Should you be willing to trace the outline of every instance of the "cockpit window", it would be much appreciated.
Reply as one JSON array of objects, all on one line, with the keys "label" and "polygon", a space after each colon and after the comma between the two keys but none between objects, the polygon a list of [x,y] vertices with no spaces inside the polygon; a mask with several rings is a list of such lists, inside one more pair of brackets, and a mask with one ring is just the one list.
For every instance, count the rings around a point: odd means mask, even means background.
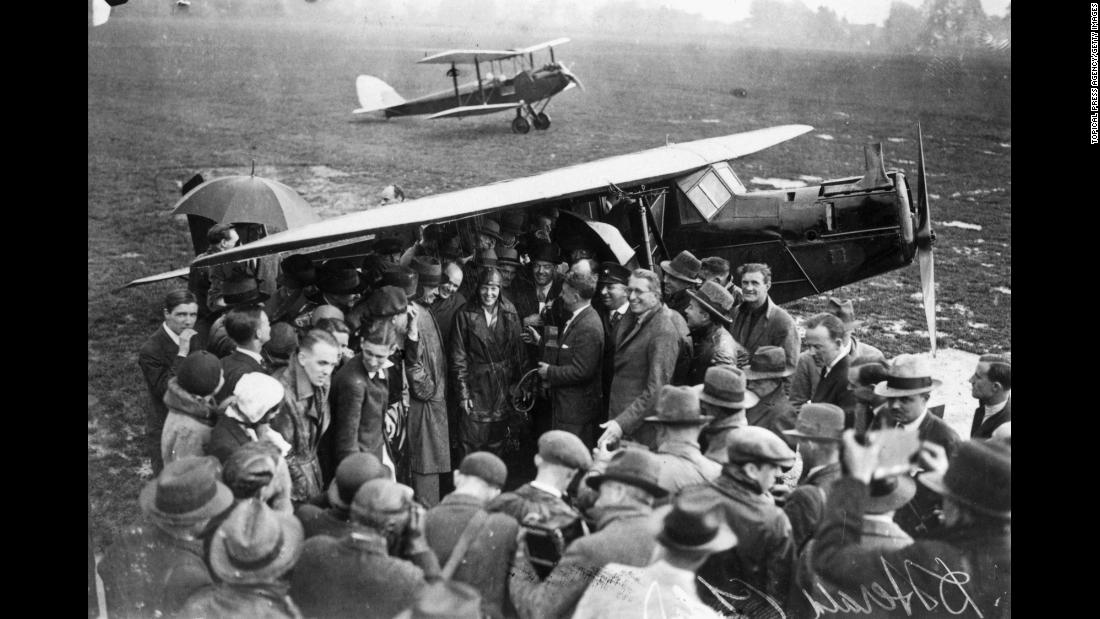
[{"label": "cockpit window", "polygon": [[740,193],[746,190],[726,163],[722,162],[678,180],[678,184],[700,215],[707,221],[711,220],[723,206],[727,204],[735,193]]}]

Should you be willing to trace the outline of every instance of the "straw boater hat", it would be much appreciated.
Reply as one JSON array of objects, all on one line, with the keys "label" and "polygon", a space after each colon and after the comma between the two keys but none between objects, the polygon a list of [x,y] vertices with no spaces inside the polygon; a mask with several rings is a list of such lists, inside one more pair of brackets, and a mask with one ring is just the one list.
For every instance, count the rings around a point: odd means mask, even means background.
[{"label": "straw boater hat", "polygon": [[718,321],[727,326],[733,324],[728,312],[733,308],[734,298],[727,290],[717,283],[708,280],[702,284],[698,290],[687,289],[686,293],[698,302],[702,308]]},{"label": "straw boater hat", "polygon": [[910,354],[903,354],[896,357],[889,368],[886,380],[877,384],[874,389],[875,394],[884,397],[901,397],[929,392],[942,386],[942,381],[931,378],[931,361],[926,357]]},{"label": "straw boater hat", "polygon": [[897,510],[909,502],[916,493],[916,482],[908,475],[894,475],[884,478],[872,480],[869,486],[869,496],[865,505],[865,512],[872,514],[882,514]]},{"label": "straw boater hat", "polygon": [[229,488],[218,480],[219,468],[217,458],[207,457],[187,457],[168,463],[157,478],[147,483],[139,495],[139,504],[143,512],[156,521],[172,526],[189,526],[211,518],[223,512],[232,505],[233,496]]},{"label": "straw boater hat", "polygon": [[703,489],[693,489],[689,488],[678,495],[671,505],[656,509],[653,517],[659,518],[662,525],[656,537],[661,546],[680,552],[710,554],[726,550],[736,545],[738,540],[725,518],[725,512],[714,494]]},{"label": "straw boater hat", "polygon": [[783,348],[774,346],[762,346],[752,354],[749,365],[744,371],[747,380],[775,379],[788,377],[795,372],[795,368],[789,366],[787,362],[786,353]]},{"label": "straw boater hat", "polygon": [[843,409],[833,404],[825,403],[805,403],[799,413],[796,428],[792,430],[783,430],[785,435],[809,440],[827,442],[840,442],[844,427],[845,414]]},{"label": "straw boater hat", "polygon": [[302,553],[304,533],[301,523],[291,514],[275,512],[260,499],[250,499],[240,503],[218,528],[210,544],[209,561],[213,572],[223,581],[230,584],[256,584],[274,581],[291,569]]},{"label": "straw boater hat", "polygon": [[698,276],[701,266],[701,261],[688,251],[684,250],[671,261],[666,260],[660,263],[660,268],[667,274],[679,280],[699,285],[702,281]]},{"label": "straw boater hat", "polygon": [[942,495],[947,496],[980,513],[1006,520],[1011,520],[1011,447],[1003,441],[969,440],[961,444],[945,473],[929,472],[919,475],[918,480],[925,486]]},{"label": "straw boater hat", "polygon": [[828,299],[826,311],[840,319],[845,326],[846,330],[851,331],[861,326],[863,321],[855,319],[853,303],[849,300],[842,301],[834,297],[829,297]]},{"label": "straw boater hat", "polygon": [[699,398],[697,390],[689,386],[681,386],[663,385],[659,391],[656,405],[657,415],[645,417],[643,421],[672,425],[703,425],[712,421],[715,417],[700,415]]},{"label": "straw boater hat", "polygon": [[747,378],[744,371],[732,365],[721,365],[707,368],[703,384],[694,387],[699,394],[700,401],[716,406],[729,409],[749,409],[759,404],[759,397],[754,393],[746,389]]}]

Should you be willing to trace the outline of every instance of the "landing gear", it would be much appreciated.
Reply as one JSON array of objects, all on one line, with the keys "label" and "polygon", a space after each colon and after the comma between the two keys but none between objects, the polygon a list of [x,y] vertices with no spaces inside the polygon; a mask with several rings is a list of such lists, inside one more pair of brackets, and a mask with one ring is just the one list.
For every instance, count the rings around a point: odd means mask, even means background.
[{"label": "landing gear", "polygon": [[513,133],[525,134],[530,131],[530,123],[521,115],[517,114],[517,115],[512,122],[511,126]]},{"label": "landing gear", "polygon": [[548,129],[551,123],[551,119],[545,112],[540,112],[533,117],[533,122],[535,130],[544,130]]}]

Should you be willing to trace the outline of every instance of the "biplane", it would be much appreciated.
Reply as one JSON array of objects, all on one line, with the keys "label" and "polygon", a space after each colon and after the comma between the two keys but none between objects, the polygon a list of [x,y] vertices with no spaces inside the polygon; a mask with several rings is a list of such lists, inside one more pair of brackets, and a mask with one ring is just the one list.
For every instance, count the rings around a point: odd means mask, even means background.
[{"label": "biplane", "polygon": [[[579,79],[554,56],[554,47],[568,42],[569,38],[560,38],[524,48],[505,50],[449,50],[422,58],[417,64],[440,64],[451,65],[445,74],[452,79],[453,89],[441,91],[407,101],[381,79],[367,75],[358,76],[356,86],[360,107],[354,110],[354,114],[382,111],[386,118],[428,114],[430,119],[466,117],[515,110],[511,126],[514,133],[528,133],[532,125],[537,130],[547,130],[552,120],[545,110],[551,99],[558,94],[577,86],[583,87]],[[477,81],[459,84],[459,65],[473,65]],[[536,67],[534,53],[545,49],[549,50],[549,63]],[[512,77],[506,77],[506,61],[511,61]],[[481,69],[483,62],[487,69],[483,76]]]},{"label": "biplane", "polygon": [[698,257],[720,256],[734,267],[750,262],[766,262],[774,272],[770,296],[777,304],[820,293],[909,265],[918,258],[932,351],[936,350],[931,218],[924,169],[923,142],[919,124],[916,185],[900,170],[885,171],[880,143],[866,145],[864,175],[831,180],[795,189],[749,191],[734,171],[734,160],[812,131],[807,125],[785,125],[655,148],[481,186],[429,196],[341,216],[270,235],[234,249],[197,258],[191,265],[198,268],[274,254],[304,253],[316,259],[365,256],[380,239],[395,235],[409,242],[422,226],[434,223],[471,231],[483,218],[511,210],[525,211],[532,222],[534,214],[556,208],[558,219],[552,237],[562,246],[578,235],[586,235],[598,249],[600,261],[613,260],[625,266],[650,268],[686,249]]}]

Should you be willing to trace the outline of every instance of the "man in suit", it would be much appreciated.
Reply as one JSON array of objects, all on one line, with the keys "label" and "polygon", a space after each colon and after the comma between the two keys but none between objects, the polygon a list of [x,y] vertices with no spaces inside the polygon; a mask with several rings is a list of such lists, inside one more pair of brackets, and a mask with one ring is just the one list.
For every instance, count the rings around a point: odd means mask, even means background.
[{"label": "man in suit", "polygon": [[805,341],[808,349],[812,351],[816,363],[820,368],[820,380],[811,398],[811,402],[834,404],[845,411],[845,427],[853,427],[855,402],[854,396],[849,387],[849,367],[851,340],[846,341],[846,329],[840,319],[830,313],[820,313],[810,318],[806,323]]},{"label": "man in suit", "polygon": [[234,308],[226,316],[225,322],[227,335],[236,345],[235,350],[221,360],[225,380],[224,384],[214,397],[219,403],[232,394],[238,380],[245,374],[251,372],[269,373],[270,369],[264,361],[261,352],[263,345],[271,339],[271,328],[269,320],[260,303],[247,306]]},{"label": "man in suit", "polygon": [[610,420],[599,426],[606,429],[597,442],[605,444],[625,435],[654,449],[656,445],[655,428],[643,426],[642,420],[651,408],[661,386],[672,383],[678,364],[685,351],[689,360],[692,346],[686,323],[681,316],[660,301],[660,282],[655,272],[639,268],[630,274],[628,290],[630,312],[619,326],[616,344],[614,376],[611,387],[609,411]]},{"label": "man in suit", "polygon": [[462,559],[452,576],[453,580],[469,584],[479,590],[483,614],[494,619],[515,615],[508,592],[508,578],[516,548],[519,526],[515,519],[504,513],[486,514],[485,505],[500,493],[508,472],[505,463],[489,452],[475,452],[466,456],[453,474],[455,490],[427,512],[424,525],[425,539],[441,563],[447,564],[464,532],[478,514],[485,514],[473,533]]},{"label": "man in suit", "polygon": [[617,332],[617,328],[629,311],[629,303],[627,297],[627,286],[631,271],[615,262],[605,262],[600,265],[598,283],[600,287],[599,294],[602,305],[601,317],[605,336],[601,377],[603,401],[601,423],[607,420],[611,385],[614,374],[614,363]]},{"label": "man in suit", "polygon": [[980,405],[975,412],[970,435],[971,439],[980,438],[990,438],[996,429],[1011,420],[1011,359],[1009,355],[986,354],[981,356],[974,373],[970,379],[972,387],[972,396],[978,400]]},{"label": "man in suit", "polygon": [[800,340],[795,323],[790,314],[772,302],[768,294],[772,280],[772,274],[768,265],[760,263],[746,263],[737,270],[744,300],[731,312],[732,323],[730,330],[735,340],[747,351],[738,362],[739,367],[749,364],[749,356],[762,346],[777,346],[784,349],[787,361],[793,368],[800,351]]},{"label": "man in suit", "polygon": [[153,335],[149,337],[139,350],[138,364],[144,378],[152,401],[146,410],[146,433],[147,449],[155,475],[163,466],[161,455],[161,436],[168,411],[164,398],[168,383],[174,376],[181,363],[190,354],[192,340],[196,334],[194,327],[198,316],[198,304],[194,294],[184,289],[172,290],[166,295],[163,307],[163,322]]},{"label": "man in suit", "polygon": [[552,429],[566,430],[575,434],[590,448],[594,446],[596,424],[602,408],[601,376],[604,340],[603,324],[590,303],[595,293],[597,279],[594,274],[571,272],[564,281],[561,294],[565,310],[571,314],[559,339],[560,346],[556,351],[547,347],[544,360],[539,362],[539,376],[550,390],[552,402]]},{"label": "man in suit", "polygon": [[658,484],[659,465],[652,453],[639,449],[623,449],[604,464],[606,470],[586,477],[586,484],[599,492],[594,508],[599,514],[597,532],[577,539],[567,547],[561,559],[545,579],[540,582],[525,555],[522,543],[517,551],[510,581],[512,599],[521,616],[534,619],[569,617],[588,586],[601,568],[610,563],[641,567],[649,563],[657,543],[651,522],[654,501],[668,495]]},{"label": "man in suit", "polygon": [[[893,360],[886,380],[877,384],[873,393],[886,398],[886,402],[873,421],[871,426],[876,429],[897,427],[916,432],[920,441],[933,442],[943,447],[948,457],[953,456],[961,440],[957,433],[943,420],[928,412],[927,405],[932,391],[940,386],[942,381],[931,378],[931,363],[928,357],[902,353]],[[894,520],[913,537],[922,537],[940,528],[941,523],[938,516],[941,506],[940,496],[919,485],[916,496],[905,508],[898,511]],[[915,467],[914,475],[918,475],[926,469]]]},{"label": "man in suit", "polygon": [[[879,349],[857,338],[854,334],[864,322],[855,319],[853,304],[851,300],[842,300],[830,296],[824,311],[838,317],[843,324],[845,333],[843,345],[849,348],[848,358],[850,367],[860,362],[881,361],[885,369],[885,356]],[[810,401],[821,379],[821,364],[817,362],[814,351],[802,351],[798,357],[795,372],[791,379],[789,399],[798,411],[805,402]]]}]

